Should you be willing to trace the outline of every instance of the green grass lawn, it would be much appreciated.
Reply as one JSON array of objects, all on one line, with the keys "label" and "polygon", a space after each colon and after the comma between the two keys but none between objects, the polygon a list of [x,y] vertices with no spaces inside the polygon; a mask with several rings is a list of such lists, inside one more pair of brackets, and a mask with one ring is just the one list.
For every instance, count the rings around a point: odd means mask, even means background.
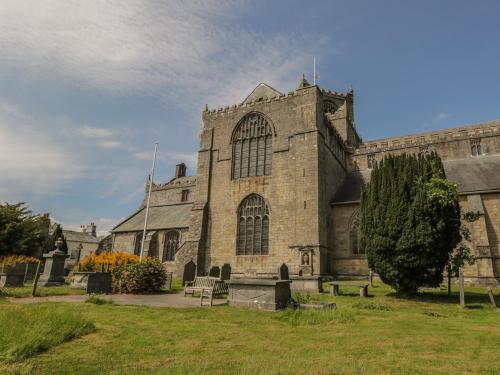
[{"label": "green grass lawn", "polygon": [[[378,283],[376,288],[370,288],[370,298],[360,299],[353,288],[341,288],[343,295],[334,298],[326,294],[312,294],[303,298],[337,302],[337,309],[333,311],[294,311],[270,312],[223,307],[185,309],[155,308],[85,303],[43,303],[40,308],[71,314],[78,310],[78,320],[94,322],[95,331],[76,339],[56,342],[45,352],[14,362],[0,361],[0,373],[85,374],[384,374],[500,374],[500,312],[493,310],[483,289],[468,288],[466,309],[459,308],[457,291],[448,299],[445,290],[428,291],[411,300],[397,298],[387,286]],[[5,311],[38,315],[35,307],[3,302],[0,306],[0,328],[4,323],[1,319]],[[500,289],[495,289],[496,299],[500,306]],[[42,329],[38,320],[32,329]],[[25,318],[20,324],[27,326]]]},{"label": "green grass lawn", "polygon": [[[72,295],[85,294],[85,290],[70,288],[68,284],[65,284],[60,286],[42,287],[37,287],[36,296],[68,295]],[[32,283],[27,283],[22,287],[16,288],[4,287],[0,287],[0,297],[13,297],[18,298],[31,296],[32,290]]]}]

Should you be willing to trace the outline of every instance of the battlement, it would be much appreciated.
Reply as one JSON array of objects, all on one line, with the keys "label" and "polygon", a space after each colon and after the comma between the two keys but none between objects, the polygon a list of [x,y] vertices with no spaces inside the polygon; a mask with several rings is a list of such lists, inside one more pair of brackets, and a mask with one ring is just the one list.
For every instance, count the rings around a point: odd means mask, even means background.
[{"label": "battlement", "polygon": [[222,107],[215,109],[210,110],[208,107],[203,111],[203,116],[215,116],[222,115],[233,112],[242,108],[251,108],[259,104],[275,102],[282,101],[295,97],[303,96],[308,94],[310,89],[316,86],[313,86],[295,91],[291,91],[286,94],[282,94],[266,99],[258,99],[251,101],[240,103],[240,104]]},{"label": "battlement", "polygon": [[409,147],[422,146],[465,139],[487,137],[500,135],[500,120],[496,120],[478,124],[466,125],[459,127],[446,129],[435,131],[417,133],[409,135],[396,137],[392,137],[376,140],[366,142],[354,150],[354,155],[361,155],[369,153],[395,150]]},{"label": "battlement", "polygon": [[158,184],[153,182],[152,187],[152,191],[156,191],[170,189],[186,187],[195,186],[196,184],[196,180],[197,180],[196,176],[190,176],[188,177],[184,177],[173,179],[165,183],[160,183]]},{"label": "battlement", "polygon": [[203,116],[215,116],[222,115],[233,112],[242,108],[251,108],[258,104],[282,101],[295,97],[302,96],[309,94],[312,89],[319,89],[324,96],[345,100],[349,95],[353,95],[351,91],[347,93],[342,93],[335,91],[321,89],[317,86],[308,86],[286,93],[278,94],[265,99],[259,98],[254,100],[244,101],[239,104],[211,109],[209,109],[207,105],[203,112]]}]

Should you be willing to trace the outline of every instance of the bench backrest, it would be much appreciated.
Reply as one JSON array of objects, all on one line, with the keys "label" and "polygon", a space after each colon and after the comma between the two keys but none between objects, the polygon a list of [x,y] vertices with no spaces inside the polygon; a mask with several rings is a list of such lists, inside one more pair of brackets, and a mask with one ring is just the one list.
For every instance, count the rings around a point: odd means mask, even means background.
[{"label": "bench backrest", "polygon": [[219,280],[218,278],[214,277],[208,277],[202,276],[204,277],[197,277],[199,276],[195,277],[195,278],[193,286],[195,287],[199,287],[214,288],[212,287],[216,284],[214,283]]}]

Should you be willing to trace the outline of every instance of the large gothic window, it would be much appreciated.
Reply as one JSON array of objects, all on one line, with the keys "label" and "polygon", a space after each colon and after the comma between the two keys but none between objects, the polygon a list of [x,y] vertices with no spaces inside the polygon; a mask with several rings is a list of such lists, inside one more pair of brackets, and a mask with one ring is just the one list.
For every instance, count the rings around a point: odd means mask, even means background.
[{"label": "large gothic window", "polygon": [[178,249],[180,236],[178,231],[170,231],[165,234],[164,247],[163,255],[164,261],[174,261],[175,259],[175,255]]},{"label": "large gothic window", "polygon": [[264,198],[256,194],[252,194],[242,201],[238,210],[237,248],[236,255],[267,255],[269,250],[269,208]]},{"label": "large gothic window", "polygon": [[271,175],[272,165],[272,126],[263,115],[256,113],[249,113],[240,120],[233,134],[232,141],[232,178],[235,179],[247,177],[258,176]]}]

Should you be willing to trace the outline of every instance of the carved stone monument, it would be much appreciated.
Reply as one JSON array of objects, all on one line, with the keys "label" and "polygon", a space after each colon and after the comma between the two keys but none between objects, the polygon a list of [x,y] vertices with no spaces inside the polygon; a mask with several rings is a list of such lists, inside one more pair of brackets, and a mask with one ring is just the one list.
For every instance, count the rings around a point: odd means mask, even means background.
[{"label": "carved stone monument", "polygon": [[62,238],[58,238],[55,244],[57,248],[52,251],[42,255],[46,259],[45,264],[44,273],[40,277],[38,285],[41,286],[53,286],[62,285],[64,282],[65,269],[64,271],[65,260],[69,257],[65,252],[61,250],[63,245]]}]

